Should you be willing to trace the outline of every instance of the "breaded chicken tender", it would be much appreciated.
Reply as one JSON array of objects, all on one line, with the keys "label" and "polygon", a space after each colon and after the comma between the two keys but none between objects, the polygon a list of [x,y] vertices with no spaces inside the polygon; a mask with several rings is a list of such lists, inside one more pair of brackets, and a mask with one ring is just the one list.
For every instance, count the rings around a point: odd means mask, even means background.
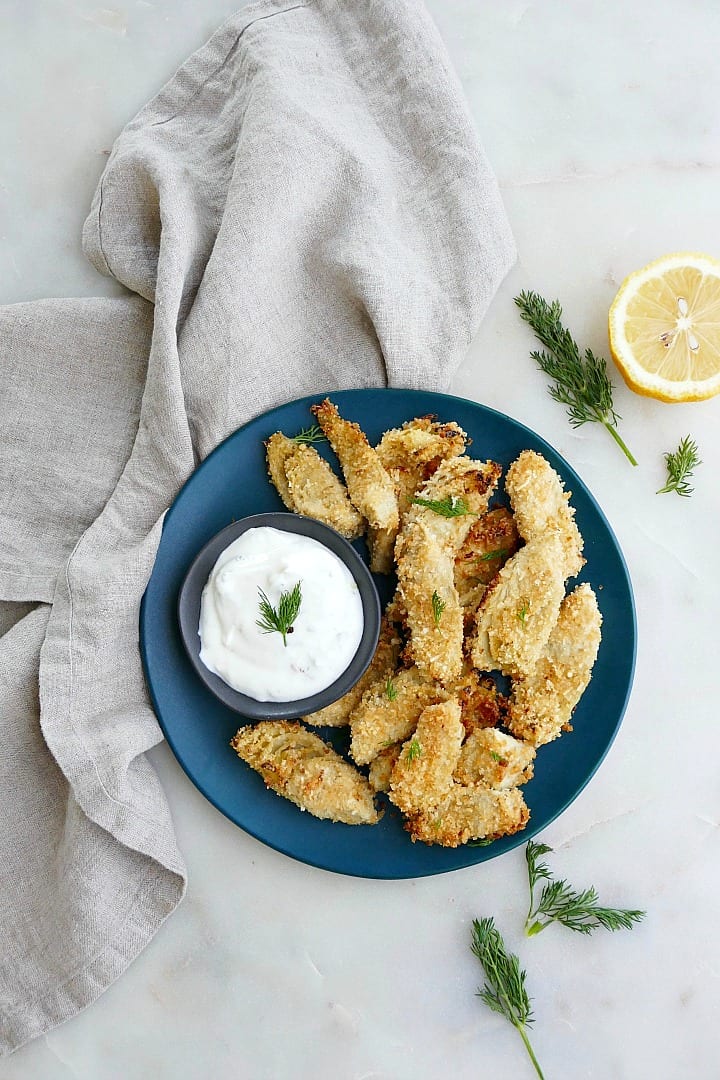
[{"label": "breaded chicken tender", "polygon": [[564,491],[564,485],[558,474],[541,455],[525,449],[509,467],[506,477],[505,487],[511,503],[520,535],[527,541],[540,539],[552,532],[558,535],[562,546],[565,578],[574,577],[580,572],[585,561],[582,556],[583,541],[575,520],[575,510],[569,505],[570,493]]},{"label": "breaded chicken tender", "polygon": [[269,475],[283,502],[289,511],[296,512],[296,507],[289,488],[285,472],[285,464],[287,460],[297,449],[297,444],[279,431],[272,434],[266,443],[266,457]]},{"label": "breaded chicken tender", "polygon": [[372,660],[365,673],[344,696],[322,709],[303,718],[304,722],[316,726],[327,726],[340,727],[348,724],[350,715],[359,703],[365,691],[377,683],[386,683],[387,679],[396,670],[401,646],[401,639],[393,623],[384,615],[382,619],[378,644]]},{"label": "breaded chicken tender", "polygon": [[504,723],[507,715],[508,699],[500,693],[491,676],[480,676],[477,671],[471,669],[453,685],[453,691],[456,695],[461,707],[461,717],[467,736],[481,728],[492,728]]},{"label": "breaded chicken tender", "polygon": [[288,489],[297,512],[325,523],[350,540],[358,538],[365,530],[365,521],[350,501],[347,490],[328,464],[312,447],[300,444],[285,460],[284,468]]},{"label": "breaded chicken tender", "polygon": [[494,838],[514,833],[525,827],[529,818],[529,811],[519,788],[504,790],[492,789],[481,783],[465,785],[455,783],[442,801],[432,809],[409,815],[404,826],[414,840],[450,847],[456,847],[470,840]]},{"label": "breaded chicken tender", "polygon": [[368,764],[384,748],[393,743],[407,739],[414,730],[419,716],[427,706],[445,700],[448,695],[435,681],[424,676],[414,667],[402,669],[392,676],[392,696],[388,695],[387,679],[380,681],[364,693],[359,704],[350,715],[351,739],[351,755],[356,764]]},{"label": "breaded chicken tender", "polygon": [[477,728],[463,743],[454,773],[454,779],[463,784],[482,783],[494,789],[508,789],[524,784],[533,777],[534,746],[494,728]]},{"label": "breaded chicken tender", "polygon": [[563,600],[557,623],[550,636],[543,654],[530,674],[514,679],[507,726],[515,735],[538,747],[555,739],[565,730],[571,730],[570,719],[573,711],[589,683],[601,640],[601,616],[593,589],[587,584],[581,584]]},{"label": "breaded chicken tender", "polygon": [[442,462],[432,477],[420,490],[418,497],[426,501],[460,500],[468,512],[457,516],[443,516],[427,506],[411,505],[396,544],[398,592],[407,614],[407,624],[410,634],[409,653],[421,672],[444,683],[458,677],[461,671],[464,628],[463,611],[454,582],[455,558],[474,520],[474,515],[483,514],[500,475],[500,466],[492,462],[482,462],[463,457],[455,457]]},{"label": "breaded chicken tender", "polygon": [[461,605],[474,612],[482,598],[486,587],[518,548],[520,539],[512,514],[503,506],[488,511],[473,523],[455,558],[454,579]]},{"label": "breaded chicken tender", "polygon": [[471,653],[473,663],[481,671],[501,670],[506,675],[518,676],[532,672],[545,647],[557,620],[564,593],[564,555],[560,538],[551,532],[545,536],[529,542],[507,562],[488,588],[477,612],[476,631]]},{"label": "breaded chicken tender", "polygon": [[374,793],[366,778],[314,733],[310,732],[296,721],[262,721],[240,729],[230,743],[240,758],[260,774],[268,787],[316,817],[353,825],[377,823],[380,817],[374,803]]},{"label": "breaded chicken tender", "polygon": [[328,398],[322,404],[310,407],[339,460],[345,479],[350,499],[356,508],[368,522],[368,543],[371,559],[371,570],[381,573],[390,573],[392,569],[393,550],[399,524],[398,503],[394,486],[377,453],[369,444],[365,435],[357,424],[343,419],[335,406]]},{"label": "breaded chicken tender", "polygon": [[467,443],[467,434],[455,423],[438,423],[431,417],[421,417],[406,422],[402,427],[389,430],[385,432],[376,448],[380,460],[395,484],[401,523],[417,490],[433,473],[442,460],[463,454]]},{"label": "breaded chicken tender", "polygon": [[365,522],[350,500],[346,489],[329,465],[311,446],[296,443],[279,432],[275,432],[266,443],[268,470],[271,478],[287,508],[294,512],[316,519],[330,526],[348,539],[355,539],[364,533]]},{"label": "breaded chicken tender", "polygon": [[392,772],[402,750],[402,742],[396,742],[380,751],[370,764],[368,772],[368,781],[375,792],[389,792]]},{"label": "breaded chicken tender", "polygon": [[411,739],[406,741],[391,774],[389,798],[404,814],[425,810],[434,806],[444,797],[452,783],[453,773],[458,761],[464,730],[460,717],[460,707],[456,699],[450,699],[445,702],[430,706],[421,713]]}]

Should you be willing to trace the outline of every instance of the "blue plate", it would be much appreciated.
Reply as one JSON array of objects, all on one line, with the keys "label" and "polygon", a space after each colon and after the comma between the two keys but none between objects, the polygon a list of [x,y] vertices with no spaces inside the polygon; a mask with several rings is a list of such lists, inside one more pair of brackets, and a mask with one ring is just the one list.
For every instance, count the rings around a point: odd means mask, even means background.
[{"label": "blue plate", "polygon": [[[182,643],[177,616],[177,595],[188,567],[204,544],[223,527],[246,515],[284,509],[265,472],[264,441],[277,429],[291,435],[315,422],[308,407],[322,399],[322,395],[291,402],[254,419],[220,444],[189,478],[167,514],[154,568],[143,600],[140,617],[140,642],[147,683],[155,710],[169,744],[189,779],[226,817],[269,846],[303,862],[337,872],[364,877],[392,879],[432,875],[487,861],[522,844],[547,826],[577,797],[600,765],[619,728],[632,686],[636,648],[636,623],[631,584],[618,543],[598,504],[575,472],[553,448],[532,431],[500,413],[464,399],[418,391],[363,388],[330,394],[343,416],[359,423],[371,441],[413,417],[434,414],[442,421],[456,420],[472,438],[471,454],[479,459],[492,458],[505,467],[525,448],[543,453],[571,490],[576,519],[585,541],[586,566],[577,581],[588,580],[594,586],[604,621],[602,641],[592,680],[573,716],[573,732],[538,750],[534,779],[523,788],[531,816],[526,830],[488,844],[449,849],[412,842],[392,805],[376,826],[352,826],[318,820],[266,789],[261,778],[240,760],[228,744],[242,719],[214,697],[193,670]],[[319,731],[342,750],[347,744],[344,729]],[[393,586],[389,580],[376,577],[384,602]],[[324,443],[317,450],[335,461]],[[355,545],[366,556],[362,541]]]}]

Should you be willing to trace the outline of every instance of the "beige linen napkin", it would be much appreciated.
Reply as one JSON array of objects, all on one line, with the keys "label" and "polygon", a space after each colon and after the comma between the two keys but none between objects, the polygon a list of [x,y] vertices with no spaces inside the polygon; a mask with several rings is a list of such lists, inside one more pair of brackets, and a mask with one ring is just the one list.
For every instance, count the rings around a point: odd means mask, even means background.
[{"label": "beige linen napkin", "polygon": [[84,250],[97,269],[127,286],[124,299],[51,300],[0,308],[1,387],[0,392],[0,785],[0,1049],[8,1052],[86,1007],[127,967],[182,898],[185,875],[165,797],[144,752],[162,738],[146,696],[138,650],[138,609],[158,544],[164,512],[195,465],[228,433],[263,410],[304,394],[362,385],[445,389],[515,252],[497,190],[438,35],[418,0],[266,0],[234,15],[120,134],[100,183],[84,230]]}]

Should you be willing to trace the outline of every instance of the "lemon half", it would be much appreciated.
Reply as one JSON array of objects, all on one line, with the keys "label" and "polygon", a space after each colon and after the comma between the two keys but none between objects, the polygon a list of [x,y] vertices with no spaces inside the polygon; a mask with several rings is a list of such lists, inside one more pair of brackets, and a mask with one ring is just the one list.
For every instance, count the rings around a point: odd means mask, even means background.
[{"label": "lemon half", "polygon": [[609,337],[612,356],[628,386],[638,393],[669,402],[686,402],[706,399],[720,393],[720,261],[701,253],[675,253],[660,258],[625,278],[609,311]]}]

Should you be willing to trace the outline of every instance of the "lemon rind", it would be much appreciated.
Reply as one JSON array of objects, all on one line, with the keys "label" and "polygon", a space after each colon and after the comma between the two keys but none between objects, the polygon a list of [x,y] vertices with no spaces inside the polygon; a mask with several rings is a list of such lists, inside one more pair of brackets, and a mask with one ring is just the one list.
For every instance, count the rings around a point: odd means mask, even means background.
[{"label": "lemon rind", "polygon": [[672,403],[706,400],[720,393],[720,373],[707,380],[690,380],[677,382],[660,377],[649,372],[632,357],[631,349],[623,330],[628,303],[642,285],[653,278],[660,277],[669,270],[680,267],[689,267],[720,279],[720,261],[700,252],[676,252],[652,261],[629,275],[624,279],[610,308],[608,322],[610,349],[614,361],[628,387],[639,394]]}]

